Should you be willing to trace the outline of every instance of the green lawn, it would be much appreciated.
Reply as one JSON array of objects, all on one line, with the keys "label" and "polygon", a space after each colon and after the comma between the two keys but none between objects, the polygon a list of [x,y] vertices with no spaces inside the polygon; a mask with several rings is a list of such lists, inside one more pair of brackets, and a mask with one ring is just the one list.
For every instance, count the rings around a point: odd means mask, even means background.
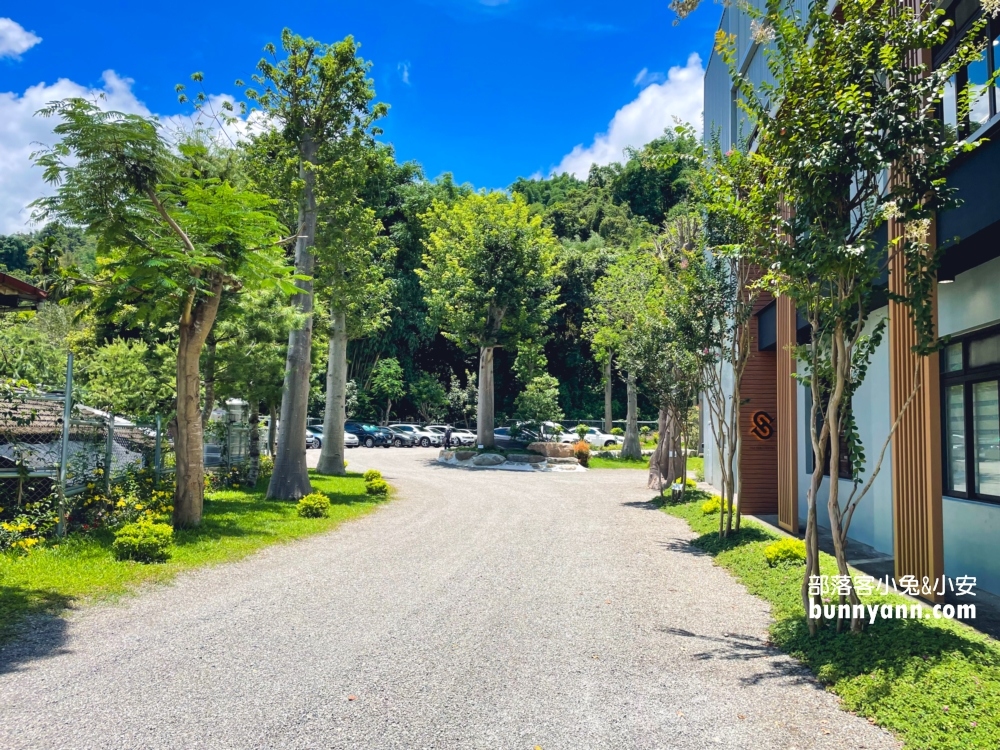
[{"label": "green lawn", "polygon": [[[713,555],[716,563],[730,570],[750,592],[771,602],[774,621],[771,627],[771,642],[805,663],[831,691],[843,698],[843,707],[897,733],[909,747],[930,750],[961,750],[1000,747],[1000,644],[964,625],[948,620],[880,619],[859,634],[835,633],[833,628],[824,628],[815,638],[808,635],[800,595],[803,566],[769,568],[762,550],[780,535],[760,525],[747,521],[738,537],[720,542],[717,532],[718,516],[701,513],[701,501],[664,507],[665,512],[683,518],[700,535],[692,545]],[[912,603],[899,595],[861,597],[865,603]],[[822,555],[822,573],[833,575],[837,572],[832,556]]]},{"label": "green lawn", "polygon": [[237,560],[271,544],[292,540],[332,529],[341,523],[369,512],[377,505],[366,497],[364,480],[360,474],[350,474],[346,477],[322,477],[312,474],[313,488],[330,496],[331,510],[328,518],[312,519],[298,517],[294,503],[265,501],[263,485],[255,492],[233,490],[213,492],[206,496],[202,525],[196,529],[177,532],[171,558],[167,563],[150,565],[116,561],[109,550],[113,537],[107,529],[91,534],[74,534],[61,542],[39,547],[26,554],[0,553],[0,642],[7,640],[17,632],[25,617],[32,614],[59,614],[67,608],[98,599],[118,596],[133,591],[140,583],[169,580],[182,571],[204,565]]},{"label": "green lawn", "polygon": [[589,460],[589,468],[594,469],[648,469],[649,463],[649,458],[635,459],[609,458],[596,457],[592,455]]}]

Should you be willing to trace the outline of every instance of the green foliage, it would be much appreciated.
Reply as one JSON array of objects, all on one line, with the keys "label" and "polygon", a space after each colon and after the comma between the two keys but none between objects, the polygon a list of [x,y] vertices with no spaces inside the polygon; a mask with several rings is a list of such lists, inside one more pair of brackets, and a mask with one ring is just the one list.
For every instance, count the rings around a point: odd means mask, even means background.
[{"label": "green foliage", "polygon": [[577,435],[580,440],[584,440],[589,430],[589,426],[585,424],[578,424],[574,429],[574,431]]},{"label": "green foliage", "polygon": [[397,360],[393,358],[379,360],[372,372],[371,391],[374,396],[380,398],[386,402],[385,421],[389,421],[392,402],[402,397],[405,392],[405,386],[403,380],[403,372]]},{"label": "green foliage", "polygon": [[553,376],[545,374],[536,377],[530,381],[515,402],[515,417],[536,424],[540,424],[547,421],[557,422],[563,418],[563,413],[559,405],[559,384]]},{"label": "green foliage", "polygon": [[438,421],[447,411],[449,404],[449,396],[444,386],[439,379],[430,373],[423,372],[409,387],[410,396],[417,409],[418,413],[423,421],[429,423]]},{"label": "green foliage", "polygon": [[613,427],[610,434],[614,435],[615,436],[623,436],[624,432],[623,428],[619,427]]},{"label": "green foliage", "polygon": [[556,267],[556,242],[537,216],[533,217],[520,194],[509,197],[499,192],[466,195],[451,206],[436,200],[423,219],[430,232],[425,242],[424,268],[418,270],[430,317],[445,336],[462,346],[489,347],[512,345],[522,339],[536,335],[554,309],[557,293],[553,283]]},{"label": "green foliage", "polygon": [[127,341],[117,339],[96,350],[84,360],[86,401],[89,405],[118,414],[136,417],[149,417],[159,411],[159,407],[174,394],[170,376],[157,371],[156,364],[150,354],[150,347],[142,340]]},{"label": "green foliage", "polygon": [[116,558],[121,561],[129,560],[143,563],[166,562],[170,557],[170,550],[173,539],[173,530],[170,525],[162,523],[154,523],[147,520],[141,520],[136,522],[127,524],[115,533],[112,550]]},{"label": "green foliage", "polygon": [[297,504],[297,511],[298,515],[304,518],[324,518],[329,515],[331,506],[330,499],[324,494],[320,492],[315,492],[302,497]]},{"label": "green foliage", "polygon": [[380,471],[376,469],[369,469],[364,472],[363,477],[366,482],[368,482],[377,479],[381,479],[382,475]]},{"label": "green foliage", "polygon": [[389,486],[385,480],[381,478],[373,478],[365,482],[366,493],[370,496],[380,499],[388,495],[389,490]]},{"label": "green foliage", "polygon": [[777,565],[797,565],[803,563],[806,558],[805,544],[802,540],[791,538],[784,538],[769,545],[764,548],[764,555],[769,565],[773,567]]},{"label": "green foliage", "polygon": [[[664,506],[663,511],[684,519],[699,536],[692,544],[695,549],[711,554],[717,564],[731,571],[750,593],[765,599],[771,606],[770,641],[805,664],[842,702],[842,707],[896,733],[907,746],[939,750],[996,747],[1000,738],[1000,716],[992,708],[1000,699],[1000,646],[996,641],[956,622],[942,619],[878,619],[862,633],[836,632],[834,627],[823,627],[815,637],[808,634],[801,599],[801,567],[768,564],[762,550],[783,536],[745,519],[740,532],[725,539],[718,538],[716,518],[702,515],[696,502]],[[896,594],[861,596],[864,605],[912,605],[912,601]],[[820,553],[821,573],[829,576],[838,575],[832,556]]]},{"label": "green foliage", "polygon": [[722,508],[722,503],[721,498],[717,496],[713,496],[708,500],[701,504],[700,508],[703,515],[713,515],[719,513]]}]

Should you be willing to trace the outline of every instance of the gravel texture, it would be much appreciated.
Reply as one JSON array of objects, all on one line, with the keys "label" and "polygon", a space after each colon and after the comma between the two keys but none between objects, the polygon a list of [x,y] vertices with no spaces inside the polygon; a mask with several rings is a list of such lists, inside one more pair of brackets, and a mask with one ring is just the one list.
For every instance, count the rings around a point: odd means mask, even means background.
[{"label": "gravel texture", "polygon": [[627,470],[532,474],[473,471],[436,465],[434,449],[359,449],[349,452],[351,469],[380,468],[398,496],[379,511],[321,536],[272,548],[238,563],[203,569],[119,602],[84,608],[65,618],[40,623],[28,637],[0,651],[0,748],[537,748],[897,748],[894,737],[845,711],[801,667],[766,644],[767,607],[685,543],[692,536],[683,522],[651,508],[644,473]]}]

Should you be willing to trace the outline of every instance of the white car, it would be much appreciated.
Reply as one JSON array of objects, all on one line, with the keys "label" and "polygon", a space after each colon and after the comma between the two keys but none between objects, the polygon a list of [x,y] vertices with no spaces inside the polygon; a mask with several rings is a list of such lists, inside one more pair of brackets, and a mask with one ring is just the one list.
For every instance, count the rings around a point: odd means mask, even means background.
[{"label": "white car", "polygon": [[[463,445],[473,445],[476,441],[476,434],[468,430],[459,428],[451,427],[451,439],[454,444]],[[448,429],[448,425],[428,425],[425,429],[434,431],[438,433],[442,436],[442,442],[445,430]]]},{"label": "white car", "polygon": [[359,447],[359,440],[357,436],[348,432],[344,432],[344,444],[345,448],[352,448]]},{"label": "white car", "polygon": [[[622,437],[603,432],[596,428],[590,426],[584,438],[592,447],[599,448],[606,448],[623,443]],[[560,442],[565,443],[575,443],[580,437],[574,432],[566,432],[560,438]]]},{"label": "white car", "polygon": [[436,432],[422,429],[418,425],[408,424],[391,424],[390,428],[404,433],[413,438],[415,444],[421,447],[440,446],[443,442],[442,435]]}]

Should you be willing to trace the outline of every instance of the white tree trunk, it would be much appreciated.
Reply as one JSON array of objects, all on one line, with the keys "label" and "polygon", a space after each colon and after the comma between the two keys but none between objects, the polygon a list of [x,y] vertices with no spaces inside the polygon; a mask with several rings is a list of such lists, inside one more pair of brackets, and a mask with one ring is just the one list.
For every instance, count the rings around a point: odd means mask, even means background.
[{"label": "white tree trunk", "polygon": [[633,373],[628,373],[627,378],[627,424],[621,454],[621,458],[641,459],[641,447],[637,423],[637,399],[636,380]]},{"label": "white tree trunk", "polygon": [[608,360],[605,365],[604,372],[605,383],[604,404],[604,431],[610,434],[613,427],[612,390],[613,386],[612,373],[612,361],[609,354]]},{"label": "white tree trunk", "polygon": [[480,351],[477,409],[477,439],[478,445],[491,449],[495,445],[494,430],[494,394],[493,365],[494,349],[490,347],[483,347]]},{"label": "white tree trunk", "polygon": [[345,464],[344,433],[347,373],[347,347],[346,314],[341,311],[335,311],[332,316],[332,327],[329,344],[326,403],[324,419],[323,442],[317,469],[318,473],[342,476],[346,474]]}]

